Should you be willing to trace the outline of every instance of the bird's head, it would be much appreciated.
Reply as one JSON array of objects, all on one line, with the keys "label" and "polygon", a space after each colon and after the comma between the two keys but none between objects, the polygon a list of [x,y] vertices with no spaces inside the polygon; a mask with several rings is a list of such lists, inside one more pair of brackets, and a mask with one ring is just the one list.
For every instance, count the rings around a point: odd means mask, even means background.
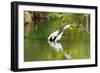
[{"label": "bird's head", "polygon": [[68,25],[65,25],[63,29],[65,30],[71,27],[71,24],[66,24]]}]

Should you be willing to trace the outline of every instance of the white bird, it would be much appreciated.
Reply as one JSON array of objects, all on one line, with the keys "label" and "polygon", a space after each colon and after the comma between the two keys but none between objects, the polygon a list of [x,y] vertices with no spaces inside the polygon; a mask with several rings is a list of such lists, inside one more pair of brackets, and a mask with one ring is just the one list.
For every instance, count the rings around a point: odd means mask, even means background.
[{"label": "white bird", "polygon": [[50,34],[48,38],[49,41],[57,41],[61,39],[63,34],[64,34],[64,31],[68,29],[71,25],[69,24],[70,25],[65,25],[62,30],[65,30],[63,31],[62,31],[59,29]]}]

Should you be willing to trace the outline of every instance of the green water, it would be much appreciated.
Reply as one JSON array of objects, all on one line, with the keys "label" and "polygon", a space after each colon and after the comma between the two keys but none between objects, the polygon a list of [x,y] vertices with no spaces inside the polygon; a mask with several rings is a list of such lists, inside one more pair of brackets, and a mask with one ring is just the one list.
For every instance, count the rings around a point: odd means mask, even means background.
[{"label": "green water", "polygon": [[[90,58],[90,33],[86,32],[87,31],[82,31],[79,29],[75,29],[67,31],[65,35],[64,35],[60,41],[52,43],[51,41],[51,44],[53,44],[53,46],[50,45],[50,43],[48,43],[47,39],[50,33],[51,34],[55,29],[57,29],[52,27],[56,27],[56,23],[60,23],[58,22],[54,21],[56,22],[50,22],[46,24],[48,25],[42,26],[36,31],[33,31],[31,35],[27,38],[24,39],[24,61],[28,62],[29,61],[40,61],[55,60],[68,60],[73,59],[71,60],[76,59],[86,59]],[[56,44],[60,44],[60,48],[61,47],[63,48],[58,49],[54,47],[58,45]]]}]

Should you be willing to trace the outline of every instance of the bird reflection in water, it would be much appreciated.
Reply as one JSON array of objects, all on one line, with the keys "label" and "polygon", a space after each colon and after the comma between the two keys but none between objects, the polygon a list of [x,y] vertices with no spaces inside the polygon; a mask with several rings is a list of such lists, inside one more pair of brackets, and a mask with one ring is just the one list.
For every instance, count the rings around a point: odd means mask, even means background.
[{"label": "bird reflection in water", "polygon": [[62,53],[66,59],[71,59],[71,56],[65,52],[64,51],[64,50],[60,42],[50,41],[48,41],[48,43],[50,46],[50,48],[51,46],[53,50],[54,49],[57,53],[62,52]]}]

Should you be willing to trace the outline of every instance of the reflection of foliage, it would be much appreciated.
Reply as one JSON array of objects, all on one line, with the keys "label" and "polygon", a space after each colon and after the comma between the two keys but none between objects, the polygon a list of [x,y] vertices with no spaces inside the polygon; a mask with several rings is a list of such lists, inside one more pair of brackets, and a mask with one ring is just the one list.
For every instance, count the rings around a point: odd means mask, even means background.
[{"label": "reflection of foliage", "polygon": [[[23,60],[28,61],[42,61],[47,60],[45,61],[50,60],[66,60],[66,59],[63,52],[61,51],[57,52],[57,51],[54,50],[56,49],[51,48],[47,42],[47,40],[42,40],[44,39],[39,40],[31,39],[25,39],[25,48],[24,55],[25,53],[24,57],[25,59]],[[80,31],[73,31],[74,32],[73,34],[71,33],[67,33],[62,39],[60,42],[61,42],[65,53],[69,54],[70,56],[71,54],[72,59],[86,59],[90,58],[90,48],[89,37],[90,37],[88,33]],[[68,31],[68,32],[72,32],[72,31]]]}]

